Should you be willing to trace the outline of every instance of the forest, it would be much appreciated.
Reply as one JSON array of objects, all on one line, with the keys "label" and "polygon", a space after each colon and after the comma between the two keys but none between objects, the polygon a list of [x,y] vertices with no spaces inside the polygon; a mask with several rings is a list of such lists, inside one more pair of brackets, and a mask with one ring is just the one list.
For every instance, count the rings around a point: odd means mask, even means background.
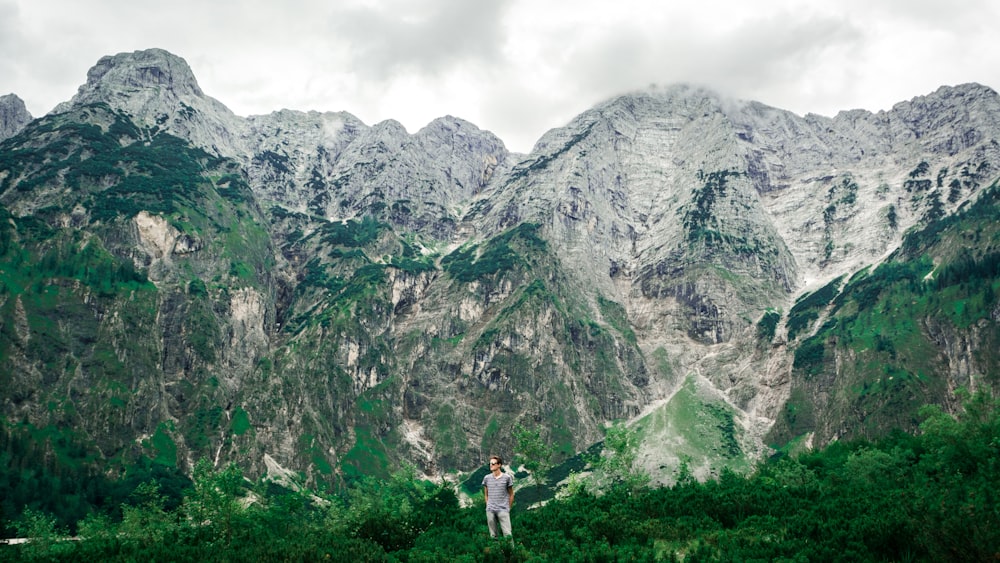
[{"label": "forest", "polygon": [[[650,486],[647,477],[630,465],[628,430],[616,425],[610,461],[590,460],[608,472],[602,481],[573,474],[559,488],[543,479],[521,478],[512,514],[513,538],[494,540],[488,536],[481,492],[463,504],[456,484],[422,481],[407,467],[386,479],[359,479],[335,491],[297,490],[266,481],[250,482],[235,464],[217,468],[205,459],[196,465],[190,478],[148,465],[136,468],[114,483],[97,484],[100,477],[53,467],[12,467],[12,450],[22,446],[8,427],[4,435],[0,483],[4,537],[32,538],[30,542],[0,546],[0,561],[609,561],[988,561],[1000,559],[1000,401],[984,393],[966,394],[958,417],[933,406],[922,408],[918,434],[896,432],[876,441],[835,442],[824,449],[795,455],[774,455],[746,476],[724,471],[715,479],[700,483],[683,470],[673,486]],[[533,487],[557,490],[555,497],[544,503],[531,503]],[[519,439],[532,454],[539,448],[530,431],[521,430]],[[555,469],[541,465],[542,475]]]}]

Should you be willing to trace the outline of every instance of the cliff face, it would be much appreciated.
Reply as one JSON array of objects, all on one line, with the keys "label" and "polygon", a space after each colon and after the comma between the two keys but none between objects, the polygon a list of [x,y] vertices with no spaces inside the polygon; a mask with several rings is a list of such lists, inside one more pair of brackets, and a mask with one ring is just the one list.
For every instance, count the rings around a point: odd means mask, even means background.
[{"label": "cliff face", "polygon": [[17,96],[12,94],[0,96],[0,142],[12,136],[21,130],[32,118],[23,101]]},{"label": "cliff face", "polygon": [[[75,97],[44,117],[13,129],[0,147],[0,202],[4,216],[0,324],[4,419],[56,428],[113,460],[145,456],[187,468],[198,457],[239,460],[253,475],[290,467],[315,480],[377,472],[409,459],[431,474],[475,469],[488,452],[511,452],[513,427],[535,426],[567,456],[599,440],[608,420],[633,419],[645,438],[641,458],[657,478],[668,482],[681,461],[704,477],[724,466],[744,467],[774,444],[829,440],[911,426],[918,402],[952,403],[955,386],[996,386],[997,297],[935,284],[937,306],[903,308],[904,287],[884,282],[885,271],[907,272],[925,292],[939,272],[989,271],[997,247],[992,189],[997,175],[1000,97],[981,85],[950,86],[877,114],[856,110],[828,118],[795,114],[685,86],[635,93],[610,100],[544,136],[529,155],[510,154],[495,136],[455,117],[440,118],[412,135],[392,120],[368,126],[350,114],[288,111],[241,118],[202,92],[186,62],[162,50],[152,50],[101,58]],[[914,327],[872,323],[872,306],[913,320]],[[987,272],[978,287],[995,288],[998,276]],[[942,313],[961,301],[965,317]]]}]

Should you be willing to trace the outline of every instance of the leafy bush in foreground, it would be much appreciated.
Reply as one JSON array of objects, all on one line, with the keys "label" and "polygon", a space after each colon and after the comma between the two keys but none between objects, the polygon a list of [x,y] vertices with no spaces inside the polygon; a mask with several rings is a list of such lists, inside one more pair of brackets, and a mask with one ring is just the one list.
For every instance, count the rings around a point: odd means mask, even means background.
[{"label": "leafy bush in foreground", "polygon": [[0,560],[343,561],[975,561],[992,560],[1000,556],[1000,401],[981,393],[970,398],[958,419],[934,407],[925,407],[919,436],[897,433],[877,442],[836,443],[822,451],[770,460],[747,478],[725,471],[717,480],[701,483],[687,479],[670,488],[638,488],[625,482],[598,496],[583,490],[531,510],[514,503],[514,542],[490,540],[486,531],[481,497],[471,506],[462,508],[452,486],[417,480],[405,470],[386,481],[362,480],[340,495],[290,491],[261,482],[245,490],[246,483],[236,466],[215,469],[203,461],[196,466],[193,483],[180,506],[168,510],[155,484],[140,484],[119,520],[96,512],[78,524],[80,541],[59,541],[60,527],[54,518],[33,509],[25,510],[15,527],[36,540],[23,545],[0,547]]}]

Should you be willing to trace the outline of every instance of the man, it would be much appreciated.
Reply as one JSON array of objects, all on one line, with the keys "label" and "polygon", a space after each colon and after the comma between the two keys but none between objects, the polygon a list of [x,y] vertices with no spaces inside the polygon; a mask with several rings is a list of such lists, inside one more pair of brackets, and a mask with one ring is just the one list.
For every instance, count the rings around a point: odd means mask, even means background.
[{"label": "man", "polygon": [[490,456],[489,463],[491,472],[484,477],[483,482],[484,494],[486,502],[486,513],[489,530],[492,538],[498,538],[497,524],[499,521],[500,529],[505,537],[511,537],[510,509],[514,500],[513,477],[509,474],[502,472],[503,459],[498,456]]}]

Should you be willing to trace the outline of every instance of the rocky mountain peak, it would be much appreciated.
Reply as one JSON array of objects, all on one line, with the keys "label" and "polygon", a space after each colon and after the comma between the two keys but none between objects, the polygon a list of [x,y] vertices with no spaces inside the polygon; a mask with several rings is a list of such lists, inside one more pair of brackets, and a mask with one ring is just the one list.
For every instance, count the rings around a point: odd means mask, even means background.
[{"label": "rocky mountain peak", "polygon": [[[448,115],[433,120],[415,134],[419,136],[436,137],[462,137],[480,134],[482,131],[474,124],[460,118]],[[491,133],[486,132],[487,134],[492,135]]]},{"label": "rocky mountain peak", "polygon": [[103,57],[89,70],[87,82],[81,90],[81,94],[88,90],[97,90],[103,87],[123,89],[133,88],[137,89],[163,87],[178,93],[199,96],[204,95],[190,67],[184,59],[161,49],[150,49]]},{"label": "rocky mountain peak", "polygon": [[915,97],[908,101],[899,102],[893,106],[892,111],[904,112],[916,107],[927,109],[936,108],[957,104],[967,105],[985,101],[995,103],[997,92],[991,88],[977,83],[966,83],[953,86],[942,86],[930,94]]},{"label": "rocky mountain peak", "polygon": [[32,116],[27,110],[23,100],[15,94],[8,94],[0,97],[0,142],[18,133],[26,124],[32,120]]},{"label": "rocky mountain peak", "polygon": [[218,101],[204,94],[196,80],[193,71],[184,59],[161,49],[150,49],[103,57],[88,71],[87,80],[71,100],[56,107],[54,113],[61,113],[78,106],[96,103],[106,103],[114,109],[126,113],[136,121],[149,127],[156,132],[165,131],[189,140],[195,145],[215,154],[235,156],[245,152],[234,143],[245,126],[244,122]]}]

